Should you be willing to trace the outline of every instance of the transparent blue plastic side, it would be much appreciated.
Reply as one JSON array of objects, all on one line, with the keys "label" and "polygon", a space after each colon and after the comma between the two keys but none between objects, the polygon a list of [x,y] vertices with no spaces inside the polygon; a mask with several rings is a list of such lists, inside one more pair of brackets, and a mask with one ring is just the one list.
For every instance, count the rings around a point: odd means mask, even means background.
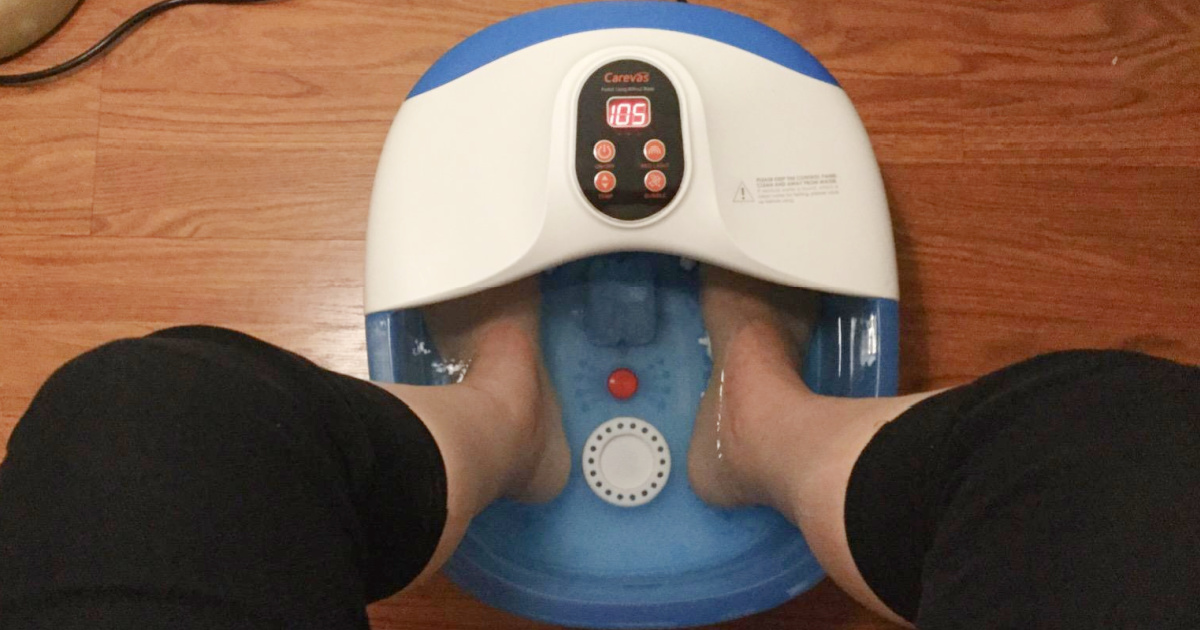
[{"label": "transparent blue plastic side", "polygon": [[896,395],[898,388],[899,362],[899,327],[898,304],[894,299],[864,298],[825,294],[822,298],[820,320],[814,331],[804,363],[804,379],[814,391],[828,395],[850,397],[871,397]]},{"label": "transparent blue plastic side", "polygon": [[[654,254],[612,254],[574,262],[543,274],[543,346],[547,366],[564,406],[564,422],[574,465],[592,428],[616,414],[650,419],[668,441],[674,463],[671,481],[653,503],[629,509],[612,506],[592,496],[576,465],[563,495],[548,504],[531,506],[500,500],[477,518],[446,570],[454,581],[486,603],[531,618],[576,627],[617,628],[690,626],[737,618],[778,605],[812,586],[824,576],[799,532],[775,512],[765,509],[718,510],[705,505],[692,493],[685,474],[692,420],[711,369],[698,301],[699,272],[676,257]],[[863,397],[896,393],[899,342],[896,301],[823,295],[820,319],[807,349],[804,378],[816,391],[831,395]],[[366,318],[371,378],[429,386],[447,382],[419,309],[371,314]],[[642,389],[630,401],[613,401],[604,388],[605,376],[616,366],[638,371]],[[632,323],[650,299],[658,326],[652,339]],[[623,309],[597,309],[596,300],[625,300]],[[617,327],[598,329],[592,316],[598,311]]]},{"label": "transparent blue plastic side", "polygon": [[427,331],[422,313],[418,308],[367,314],[366,325],[369,375],[371,380],[418,385],[449,385],[449,379],[444,373],[439,374],[434,368],[438,358],[431,338]]},{"label": "transparent blue plastic side", "polygon": [[[880,298],[863,298],[826,294],[822,298],[822,311],[805,359],[804,380],[816,390],[829,395],[860,397],[895,395],[898,390],[899,331],[898,302]],[[432,369],[434,358],[420,349],[433,349],[420,309],[370,313],[366,319],[367,340],[370,377],[374,380],[426,385],[448,384],[448,378]]]}]

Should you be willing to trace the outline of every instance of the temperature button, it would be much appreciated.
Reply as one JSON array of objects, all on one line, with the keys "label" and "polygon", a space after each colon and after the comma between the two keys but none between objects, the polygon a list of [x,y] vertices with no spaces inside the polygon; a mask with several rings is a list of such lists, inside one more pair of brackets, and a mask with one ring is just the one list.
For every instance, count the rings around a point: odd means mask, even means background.
[{"label": "temperature button", "polygon": [[647,172],[644,178],[644,184],[647,190],[653,193],[661,192],[666,186],[667,181],[664,173],[659,170],[653,170],[648,172]]},{"label": "temperature button", "polygon": [[598,162],[605,163],[611,162],[615,158],[616,148],[613,142],[606,139],[597,141],[593,148],[593,155]]},{"label": "temperature button", "polygon": [[616,186],[616,176],[610,171],[605,170],[597,173],[594,178],[594,185],[597,190],[602,193],[608,193],[613,191]]},{"label": "temperature button", "polygon": [[643,148],[643,152],[646,159],[652,162],[659,162],[665,157],[666,149],[664,142],[659,139],[650,139],[645,144]]}]

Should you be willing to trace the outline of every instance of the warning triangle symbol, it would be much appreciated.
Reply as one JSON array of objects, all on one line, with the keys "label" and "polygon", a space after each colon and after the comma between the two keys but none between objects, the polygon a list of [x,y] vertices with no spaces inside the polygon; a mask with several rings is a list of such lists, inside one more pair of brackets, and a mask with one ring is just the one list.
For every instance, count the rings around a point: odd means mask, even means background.
[{"label": "warning triangle symbol", "polygon": [[754,200],[745,183],[741,182],[734,196],[734,202],[753,202]]}]

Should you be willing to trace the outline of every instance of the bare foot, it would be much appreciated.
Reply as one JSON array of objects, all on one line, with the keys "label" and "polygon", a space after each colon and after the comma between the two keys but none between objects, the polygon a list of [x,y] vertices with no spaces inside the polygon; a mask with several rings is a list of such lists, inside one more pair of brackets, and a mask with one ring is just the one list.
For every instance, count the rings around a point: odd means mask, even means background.
[{"label": "bare foot", "polygon": [[538,344],[540,292],[535,278],[528,278],[512,284],[424,308],[434,342],[444,362],[461,371],[459,387],[483,394],[497,411],[494,425],[471,427],[482,447],[496,451],[499,447],[513,452],[516,459],[507,467],[509,478],[500,480],[502,495],[526,502],[548,501],[560,493],[567,481],[570,467],[570,455],[563,430],[560,407],[543,364]]},{"label": "bare foot", "polygon": [[706,266],[703,271],[702,307],[713,354],[713,372],[698,413],[689,454],[689,476],[695,493],[707,502],[723,506],[771,503],[770,471],[758,454],[769,451],[761,443],[777,438],[771,432],[772,421],[795,416],[797,406],[817,398],[799,378],[800,357],[817,314],[817,296],[810,291],[783,287],[736,274],[716,267]]},{"label": "bare foot", "polygon": [[846,489],[855,462],[879,428],[934,391],[897,397],[855,399],[820,396],[811,391],[799,377],[799,355],[817,315],[814,293],[784,288],[705,266],[702,305],[714,358],[713,376],[699,411],[689,454],[689,476],[696,494],[710,503],[725,506],[760,504],[776,509],[800,529],[824,570],[856,599],[896,623],[905,623],[879,600],[861,576],[849,550],[844,522]]}]

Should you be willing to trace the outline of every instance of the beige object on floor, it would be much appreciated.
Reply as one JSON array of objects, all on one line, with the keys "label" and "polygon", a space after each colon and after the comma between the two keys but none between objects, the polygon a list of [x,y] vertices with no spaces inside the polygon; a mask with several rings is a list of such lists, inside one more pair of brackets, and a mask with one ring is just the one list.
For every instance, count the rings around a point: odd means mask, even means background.
[{"label": "beige object on floor", "polygon": [[0,59],[7,58],[28,48],[50,32],[65,19],[80,0],[0,0]]}]

